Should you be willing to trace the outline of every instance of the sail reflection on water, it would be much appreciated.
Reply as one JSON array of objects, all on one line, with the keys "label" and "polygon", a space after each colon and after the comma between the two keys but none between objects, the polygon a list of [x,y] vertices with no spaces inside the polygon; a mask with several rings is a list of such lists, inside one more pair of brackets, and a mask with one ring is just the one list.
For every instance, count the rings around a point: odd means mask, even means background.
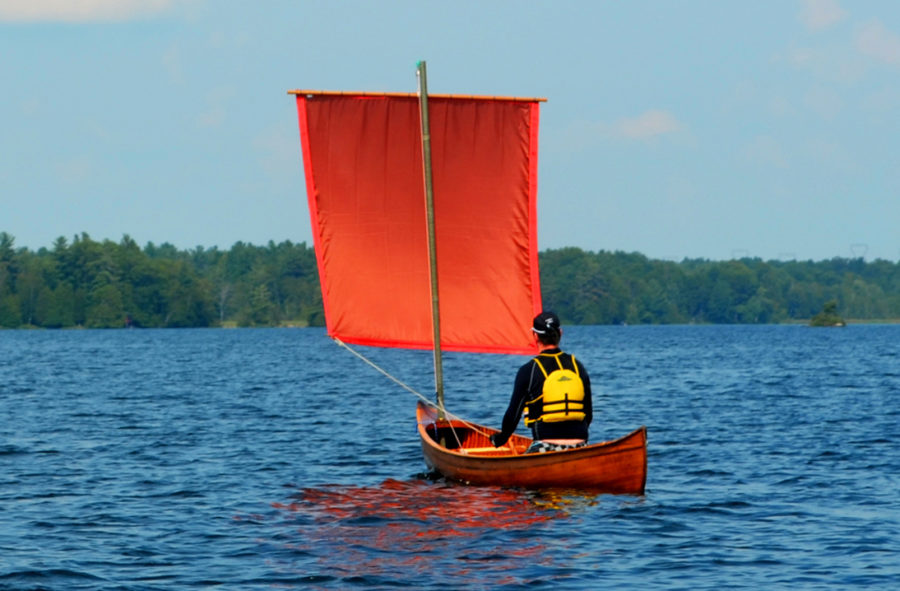
[{"label": "sail reflection on water", "polygon": [[273,503],[295,535],[295,539],[282,539],[299,559],[296,569],[302,568],[305,561],[314,560],[317,572],[326,571],[343,580],[363,578],[373,583],[397,579],[408,581],[410,576],[433,576],[437,573],[454,584],[474,583],[505,584],[518,581],[523,567],[537,565],[549,566],[555,559],[547,553],[546,540],[554,520],[568,518],[567,508],[596,503],[596,497],[575,492],[540,492],[428,482],[388,480],[375,487],[333,486],[300,489],[286,503]]}]

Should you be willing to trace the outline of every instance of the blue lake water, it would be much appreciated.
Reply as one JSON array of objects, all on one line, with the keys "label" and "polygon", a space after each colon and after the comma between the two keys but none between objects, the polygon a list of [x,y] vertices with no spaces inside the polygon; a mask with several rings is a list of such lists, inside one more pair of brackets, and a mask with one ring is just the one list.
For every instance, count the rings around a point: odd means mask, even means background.
[{"label": "blue lake water", "polygon": [[[814,329],[798,326],[681,326],[677,327],[567,327],[562,344],[588,365],[595,391],[594,441],[617,437],[644,423],[649,431],[649,472],[645,496],[623,496],[468,487],[427,478],[415,428],[414,397],[330,341],[320,329],[71,331],[0,331],[0,589],[177,589],[216,586],[228,589],[544,589],[720,589],[898,588],[900,584],[900,326],[853,326],[843,329]],[[451,410],[477,422],[498,426],[521,357],[446,355],[446,399]],[[418,391],[430,396],[433,389],[430,353],[370,349],[363,352]]]}]

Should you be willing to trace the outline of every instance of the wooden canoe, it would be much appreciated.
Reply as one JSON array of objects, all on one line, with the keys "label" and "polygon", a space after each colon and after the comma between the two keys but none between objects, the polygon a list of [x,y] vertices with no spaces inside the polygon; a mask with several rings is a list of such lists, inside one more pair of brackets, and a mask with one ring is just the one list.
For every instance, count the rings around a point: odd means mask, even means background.
[{"label": "wooden canoe", "polygon": [[514,434],[506,445],[495,449],[488,438],[498,430],[454,420],[438,420],[435,408],[419,402],[417,406],[418,429],[426,464],[447,478],[470,484],[540,489],[545,488],[560,488],[594,490],[600,492],[630,494],[643,494],[646,482],[647,467],[646,444],[646,427],[642,427],[621,438],[569,450],[524,455],[532,439]]}]

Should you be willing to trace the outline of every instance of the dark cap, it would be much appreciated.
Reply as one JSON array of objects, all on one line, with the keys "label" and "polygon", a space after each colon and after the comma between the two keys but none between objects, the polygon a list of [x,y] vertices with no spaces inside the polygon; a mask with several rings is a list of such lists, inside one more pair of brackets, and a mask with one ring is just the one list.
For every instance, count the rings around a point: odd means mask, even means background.
[{"label": "dark cap", "polygon": [[558,317],[553,311],[545,311],[534,318],[532,330],[536,333],[542,335],[550,333],[560,333],[560,322]]}]

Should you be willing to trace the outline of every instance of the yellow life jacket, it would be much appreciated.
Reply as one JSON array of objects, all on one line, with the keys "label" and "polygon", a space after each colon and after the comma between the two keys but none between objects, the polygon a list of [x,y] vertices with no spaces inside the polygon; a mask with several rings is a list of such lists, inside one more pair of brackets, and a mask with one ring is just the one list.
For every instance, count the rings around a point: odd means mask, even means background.
[{"label": "yellow life jacket", "polygon": [[[545,378],[541,395],[526,403],[528,410],[525,420],[525,425],[529,426],[538,421],[547,422],[580,421],[585,420],[584,405],[585,394],[583,381],[580,377],[574,356],[570,357],[574,370],[564,368],[560,358],[562,352],[554,354],[542,354],[535,358],[535,362],[541,370]],[[549,372],[540,361],[541,357],[549,357],[554,359],[559,368]]]}]

